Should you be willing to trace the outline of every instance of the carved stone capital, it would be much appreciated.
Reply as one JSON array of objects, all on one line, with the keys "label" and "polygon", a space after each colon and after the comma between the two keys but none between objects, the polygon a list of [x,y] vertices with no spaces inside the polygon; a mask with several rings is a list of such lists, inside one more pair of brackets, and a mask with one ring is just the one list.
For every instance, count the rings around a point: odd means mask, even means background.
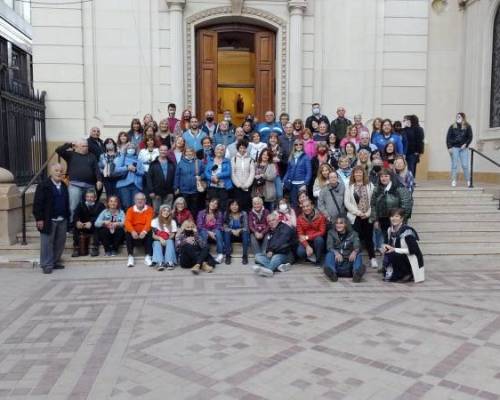
[{"label": "carved stone capital", "polygon": [[183,10],[185,6],[186,0],[166,0],[166,3],[169,9],[172,10]]},{"label": "carved stone capital", "polygon": [[290,12],[298,12],[303,13],[307,7],[307,0],[289,0],[288,3],[288,5]]}]

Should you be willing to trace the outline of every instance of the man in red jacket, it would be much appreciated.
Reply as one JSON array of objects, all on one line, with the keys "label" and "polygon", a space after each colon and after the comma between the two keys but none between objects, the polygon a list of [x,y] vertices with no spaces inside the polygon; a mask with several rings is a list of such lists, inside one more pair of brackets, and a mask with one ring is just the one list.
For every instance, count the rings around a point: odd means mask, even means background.
[{"label": "man in red jacket", "polygon": [[306,259],[317,266],[321,265],[325,249],[325,238],[327,222],[325,216],[315,209],[311,201],[309,200],[305,200],[302,205],[302,212],[297,219],[297,230],[299,245],[297,249],[297,257],[300,259]]}]

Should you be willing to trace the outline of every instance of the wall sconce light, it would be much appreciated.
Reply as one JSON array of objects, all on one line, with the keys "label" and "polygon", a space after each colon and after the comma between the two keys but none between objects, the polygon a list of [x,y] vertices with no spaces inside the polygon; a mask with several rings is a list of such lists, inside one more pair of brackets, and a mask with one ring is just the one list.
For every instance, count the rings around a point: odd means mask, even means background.
[{"label": "wall sconce light", "polygon": [[446,10],[446,9],[448,5],[448,0],[432,0],[432,1],[431,5],[434,11],[439,14]]}]

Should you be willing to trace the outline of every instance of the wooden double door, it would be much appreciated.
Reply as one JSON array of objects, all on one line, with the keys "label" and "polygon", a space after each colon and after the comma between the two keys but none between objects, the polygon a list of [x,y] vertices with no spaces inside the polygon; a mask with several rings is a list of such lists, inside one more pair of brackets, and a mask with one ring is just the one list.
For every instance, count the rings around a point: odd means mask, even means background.
[{"label": "wooden double door", "polygon": [[207,110],[215,111],[217,120],[221,120],[224,110],[230,110],[233,117],[233,123],[240,124],[249,113],[263,121],[265,111],[275,109],[275,33],[256,26],[237,24],[225,24],[205,28],[197,30],[196,53],[197,83],[196,88],[196,113],[201,119]]}]

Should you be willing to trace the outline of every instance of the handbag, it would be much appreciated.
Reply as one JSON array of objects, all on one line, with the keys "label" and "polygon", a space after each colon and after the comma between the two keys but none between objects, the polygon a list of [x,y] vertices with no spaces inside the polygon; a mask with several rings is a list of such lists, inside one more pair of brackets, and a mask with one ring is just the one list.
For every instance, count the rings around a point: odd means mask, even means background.
[{"label": "handbag", "polygon": [[338,217],[346,217],[346,213],[344,212],[342,212],[336,199],[332,189],[329,190],[329,191],[336,206],[338,213]]},{"label": "handbag", "polygon": [[[205,192],[207,187],[207,186],[206,182],[201,179],[196,179],[196,187],[198,192],[201,193]],[[199,173],[198,160],[196,159],[194,160],[195,166],[195,174],[196,178],[199,178]]]},{"label": "handbag", "polygon": [[155,235],[161,238],[161,239],[168,240],[170,235],[169,236],[169,232],[164,231],[157,229],[155,231]]}]

